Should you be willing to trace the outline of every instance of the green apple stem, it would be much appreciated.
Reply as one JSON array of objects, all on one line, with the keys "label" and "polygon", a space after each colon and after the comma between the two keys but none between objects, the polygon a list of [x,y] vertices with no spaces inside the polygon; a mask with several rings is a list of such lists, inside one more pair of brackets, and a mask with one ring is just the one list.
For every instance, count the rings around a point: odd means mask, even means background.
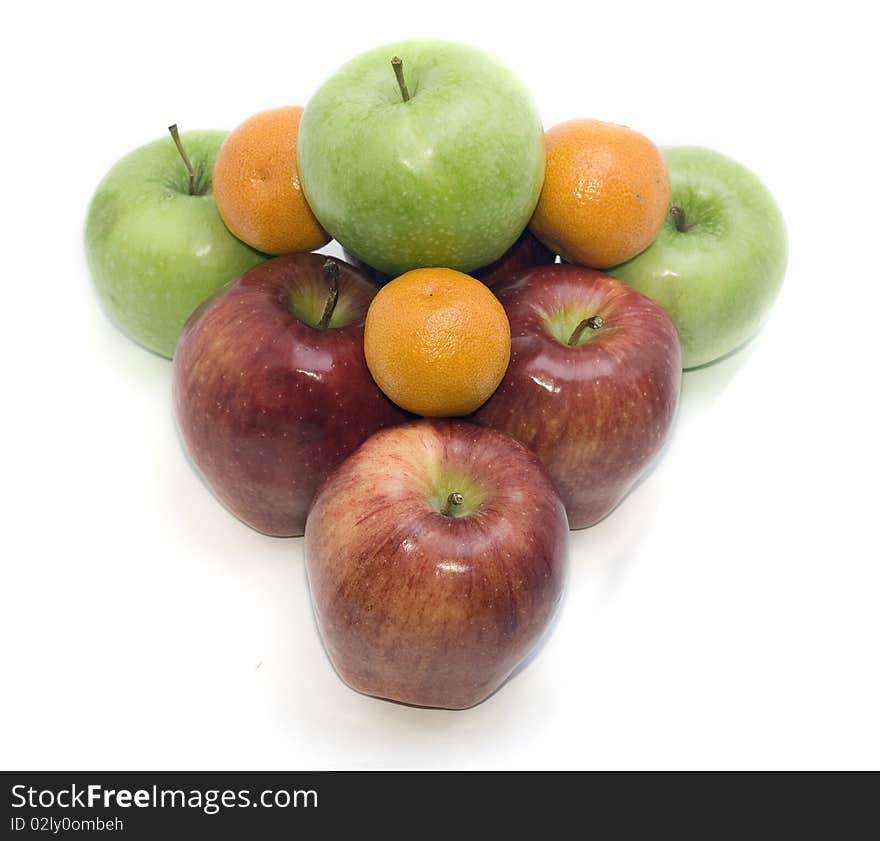
[{"label": "green apple stem", "polygon": [[399,86],[403,101],[405,102],[409,100],[410,96],[403,72],[403,64],[402,60],[399,56],[395,56],[390,60]]},{"label": "green apple stem", "polygon": [[669,213],[677,230],[678,231],[683,233],[689,231],[692,226],[687,224],[685,212],[682,208],[675,206],[670,208]]},{"label": "green apple stem", "polygon": [[186,152],[179,135],[177,124],[172,124],[168,129],[186,168],[188,173],[189,183],[189,195],[196,195],[196,174],[193,166]]},{"label": "green apple stem", "polygon": [[337,263],[333,259],[328,259],[322,266],[328,286],[328,295],[323,312],[317,326],[320,330],[328,328],[338,300],[338,282],[339,268]]},{"label": "green apple stem", "polygon": [[572,333],[568,341],[568,346],[575,346],[579,341],[582,335],[586,329],[597,330],[601,328],[604,324],[604,318],[600,315],[595,315],[584,319],[578,324]]},{"label": "green apple stem", "polygon": [[449,494],[444,505],[441,509],[440,513],[444,516],[449,517],[454,516],[453,512],[455,508],[462,506],[464,499],[462,493],[454,492]]}]

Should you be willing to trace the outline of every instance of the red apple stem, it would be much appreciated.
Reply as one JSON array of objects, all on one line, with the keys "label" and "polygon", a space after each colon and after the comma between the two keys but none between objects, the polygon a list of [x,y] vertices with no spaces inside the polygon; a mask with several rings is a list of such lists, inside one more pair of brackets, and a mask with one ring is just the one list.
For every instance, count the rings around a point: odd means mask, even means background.
[{"label": "red apple stem", "polygon": [[572,333],[568,341],[568,346],[575,346],[579,341],[582,335],[586,329],[597,330],[601,328],[604,324],[604,318],[600,315],[595,315],[584,319],[578,324]]},{"label": "red apple stem", "polygon": [[677,230],[678,231],[683,233],[689,231],[692,226],[687,224],[685,212],[682,208],[675,206],[670,208],[669,213]]},{"label": "red apple stem", "polygon": [[333,259],[328,259],[322,266],[328,286],[328,295],[323,312],[317,327],[320,329],[327,329],[329,325],[338,300],[338,282],[339,268],[337,263]]},{"label": "red apple stem", "polygon": [[168,129],[186,168],[188,173],[189,185],[189,195],[196,195],[196,174],[193,166],[186,152],[179,135],[177,124],[172,124]]},{"label": "red apple stem", "polygon": [[395,56],[390,60],[399,86],[403,101],[405,102],[409,100],[410,96],[403,72],[403,64],[402,60],[399,56]]},{"label": "red apple stem", "polygon": [[462,494],[457,492],[454,492],[449,494],[444,505],[441,509],[440,513],[444,516],[448,517],[453,516],[453,509],[463,504],[464,498]]}]

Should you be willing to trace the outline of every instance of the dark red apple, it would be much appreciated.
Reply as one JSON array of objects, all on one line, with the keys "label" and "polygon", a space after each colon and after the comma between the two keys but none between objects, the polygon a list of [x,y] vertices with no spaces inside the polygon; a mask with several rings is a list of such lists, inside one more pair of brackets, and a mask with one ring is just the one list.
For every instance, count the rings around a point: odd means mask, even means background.
[{"label": "dark red apple", "polygon": [[681,387],[681,351],[675,325],[661,307],[618,280],[589,268],[561,264],[533,269],[493,289],[507,312],[511,327],[512,344],[510,365],[499,388],[474,416],[476,422],[505,431],[531,448],[542,459],[564,502],[572,529],[596,524],[618,504],[649,465],[668,436],[676,411]]},{"label": "dark red apple", "polygon": [[364,272],[370,280],[379,285],[383,285],[392,279],[391,276],[369,265],[343,247],[342,251],[345,258],[349,263]]},{"label": "dark red apple", "polygon": [[[500,282],[511,278],[525,270],[537,266],[555,263],[556,255],[551,251],[527,229],[526,229],[511,247],[496,261],[478,270],[471,272],[472,276],[480,280],[491,289]],[[381,285],[389,281],[391,277],[371,267],[345,250],[346,259],[366,273],[370,279]]]},{"label": "dark red apple", "polygon": [[330,658],[342,680],[360,692],[415,705],[458,709],[475,705],[493,693],[534,648],[551,619],[561,595],[567,558],[567,524],[564,509],[545,470],[533,453],[504,434],[468,423],[453,421],[419,421],[376,433],[328,479],[318,494],[308,520],[305,539],[306,566],[318,625]]},{"label": "dark red apple", "polygon": [[355,268],[322,255],[302,253],[278,257],[255,267],[194,313],[184,329],[174,354],[173,389],[177,420],[189,454],[215,495],[240,519],[261,532],[278,536],[302,535],[309,505],[319,484],[374,431],[408,418],[379,391],[366,366],[363,349],[364,318],[377,287]]},{"label": "dark red apple", "polygon": [[482,281],[486,286],[493,288],[503,281],[511,279],[526,270],[536,266],[553,264],[556,258],[555,254],[551,251],[527,229],[526,229],[512,246],[496,261],[481,269],[474,272],[473,276]]}]

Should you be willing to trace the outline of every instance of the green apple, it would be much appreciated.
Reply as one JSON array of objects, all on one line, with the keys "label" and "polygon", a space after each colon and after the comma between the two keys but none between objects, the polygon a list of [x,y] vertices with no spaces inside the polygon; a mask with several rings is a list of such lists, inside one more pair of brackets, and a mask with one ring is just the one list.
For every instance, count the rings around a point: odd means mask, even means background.
[{"label": "green apple", "polygon": [[442,41],[423,40],[396,43],[374,49],[348,62],[323,84],[306,106],[299,129],[298,159],[303,189],[312,209],[324,228],[358,259],[392,276],[417,267],[444,266],[468,272],[497,260],[519,237],[535,209],[543,181],[545,156],[543,130],[535,104],[522,82],[495,58],[473,47]]},{"label": "green apple", "polygon": [[656,240],[643,253],[608,271],[662,305],[672,317],[680,334],[683,368],[694,368],[714,361],[738,348],[755,334],[780,290],[787,262],[787,237],[781,211],[765,185],[749,170],[737,162],[712,150],[696,147],[677,147],[662,149],[672,184],[671,210]]},{"label": "green apple", "polygon": [[195,131],[176,137],[176,127],[172,135],[139,148],[120,160],[101,181],[88,209],[85,236],[87,259],[100,300],[109,314],[135,341],[170,359],[186,319],[203,301],[266,257],[238,240],[226,228],[217,211],[210,183],[214,160],[227,133],[220,131]]}]

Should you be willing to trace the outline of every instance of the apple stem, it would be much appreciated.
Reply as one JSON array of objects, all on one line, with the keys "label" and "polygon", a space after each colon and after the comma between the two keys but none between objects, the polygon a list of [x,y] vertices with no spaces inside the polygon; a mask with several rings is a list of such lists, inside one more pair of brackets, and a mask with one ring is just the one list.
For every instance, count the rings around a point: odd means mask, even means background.
[{"label": "apple stem", "polygon": [[454,492],[449,494],[444,505],[440,511],[441,515],[448,517],[453,516],[453,509],[463,504],[464,498],[462,494],[457,492]]},{"label": "apple stem", "polygon": [[398,56],[395,56],[390,60],[399,86],[403,101],[405,102],[410,99],[410,95],[403,73],[402,59]]},{"label": "apple stem", "polygon": [[584,319],[578,324],[572,333],[568,341],[568,346],[573,346],[577,344],[584,331],[587,329],[596,330],[600,329],[604,324],[604,318],[600,315],[595,315]]},{"label": "apple stem", "polygon": [[328,259],[322,266],[328,286],[328,295],[322,315],[317,325],[318,329],[327,329],[329,325],[338,300],[338,282],[339,268],[337,263],[333,259]]},{"label": "apple stem", "polygon": [[186,152],[179,135],[177,124],[172,124],[168,129],[186,168],[188,173],[189,183],[189,195],[196,195],[196,174],[193,166]]},{"label": "apple stem", "polygon": [[689,231],[692,226],[687,224],[685,212],[681,208],[674,206],[670,208],[669,213],[677,230],[678,231],[683,233]]}]

